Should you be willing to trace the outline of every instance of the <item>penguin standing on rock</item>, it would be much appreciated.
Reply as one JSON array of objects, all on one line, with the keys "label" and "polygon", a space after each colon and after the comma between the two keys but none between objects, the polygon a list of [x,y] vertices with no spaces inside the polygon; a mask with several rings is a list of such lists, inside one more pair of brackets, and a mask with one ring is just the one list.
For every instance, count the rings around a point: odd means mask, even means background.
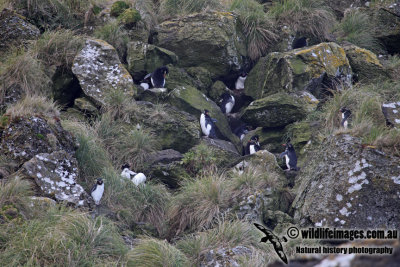
[{"label": "penguin standing on rock", "polygon": [[279,158],[280,157],[281,158],[285,157],[286,163],[286,165],[289,171],[290,170],[298,171],[301,169],[297,167],[297,157],[293,146],[290,142],[286,142],[288,143],[282,145],[286,147],[286,148],[284,152],[280,154]]},{"label": "penguin standing on rock", "polygon": [[223,113],[228,114],[231,112],[235,104],[235,99],[231,94],[227,93],[223,93],[221,97],[222,99],[220,100],[221,104],[220,108]]},{"label": "penguin standing on rock", "polygon": [[102,178],[97,178],[97,180],[96,184],[92,187],[91,194],[91,195],[94,200],[96,205],[100,205],[99,204],[104,192],[104,184]]},{"label": "penguin standing on rock", "polygon": [[259,136],[257,135],[253,135],[255,136],[252,136],[250,140],[249,140],[245,149],[245,154],[249,154],[250,155],[255,153],[261,149],[259,142]]},{"label": "penguin standing on rock", "polygon": [[344,107],[343,106],[340,110],[341,114],[341,118],[342,118],[341,122],[341,126],[345,129],[347,129],[349,124],[349,118],[351,115],[351,111],[348,109]]},{"label": "penguin standing on rock", "polygon": [[244,88],[244,84],[247,77],[247,73],[244,71],[242,71],[239,76],[235,83],[235,89],[238,90],[243,90]]},{"label": "penguin standing on rock", "polygon": [[168,68],[165,66],[161,66],[163,67],[158,68],[153,72],[149,74],[146,75],[143,80],[145,81],[140,84],[145,90],[146,90],[150,88],[150,86],[148,82],[144,82],[149,79],[151,79],[150,80],[152,87],[157,88],[164,88],[165,84],[165,78],[166,76],[169,72]]},{"label": "penguin standing on rock", "polygon": [[208,137],[215,139],[216,137],[216,133],[215,129],[216,127],[214,123],[217,121],[209,116],[209,112],[206,108],[202,114],[201,113],[200,120],[200,124],[203,134],[207,136]]}]

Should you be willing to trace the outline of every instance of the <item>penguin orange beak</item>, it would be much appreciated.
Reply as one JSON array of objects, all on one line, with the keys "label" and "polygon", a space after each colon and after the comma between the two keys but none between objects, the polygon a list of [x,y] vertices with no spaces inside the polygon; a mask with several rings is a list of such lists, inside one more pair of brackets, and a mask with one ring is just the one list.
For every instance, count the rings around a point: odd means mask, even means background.
[{"label": "penguin orange beak", "polygon": [[282,144],[282,146],[286,146],[286,144]]}]

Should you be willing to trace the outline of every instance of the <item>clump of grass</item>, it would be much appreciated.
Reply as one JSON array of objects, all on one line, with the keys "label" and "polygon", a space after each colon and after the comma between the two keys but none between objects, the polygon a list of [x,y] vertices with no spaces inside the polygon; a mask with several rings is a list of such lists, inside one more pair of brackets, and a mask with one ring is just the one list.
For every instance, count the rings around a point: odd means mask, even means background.
[{"label": "clump of grass", "polygon": [[146,223],[154,227],[158,236],[164,236],[166,231],[166,208],[170,198],[170,195],[167,190],[163,185],[155,185],[147,182],[146,185],[137,187],[130,180],[122,178],[113,168],[104,169],[102,176],[105,180],[106,188],[104,198],[104,203],[116,213],[119,221],[122,222],[122,227],[129,229],[135,227],[136,224]]},{"label": "clump of grass", "polygon": [[220,7],[220,2],[216,0],[163,0],[160,5],[160,13],[166,16],[173,17],[177,17],[175,16],[199,12],[206,10],[206,8],[212,8],[214,9]]},{"label": "clump of grass", "polygon": [[126,27],[131,28],[137,24],[141,19],[141,17],[139,11],[133,8],[128,8],[130,9],[126,9],[118,18],[119,22],[123,24]]},{"label": "clump of grass", "polygon": [[338,37],[338,41],[346,41],[358,46],[364,48],[374,51],[379,51],[380,47],[378,40],[373,35],[374,30],[370,20],[369,16],[361,11],[357,10],[352,10],[347,12],[346,12],[344,17],[340,23],[335,26],[334,32]]},{"label": "clump of grass", "polygon": [[190,266],[191,264],[188,259],[183,253],[173,246],[164,240],[159,240],[151,238],[143,238],[137,246],[132,250],[128,254],[128,266],[147,267],[145,266],[164,267],[179,267]]},{"label": "clump of grass", "polygon": [[43,96],[33,95],[26,95],[23,99],[19,101],[14,105],[10,106],[5,113],[10,117],[11,120],[18,117],[26,117],[34,115],[38,115],[43,116],[50,119],[53,119],[60,116],[59,108],[56,103]]},{"label": "clump of grass", "polygon": [[104,25],[96,29],[94,33],[94,36],[107,42],[113,46],[117,51],[121,62],[126,62],[127,44],[129,41],[129,37],[127,32],[124,28],[124,26],[119,24],[117,20]]},{"label": "clump of grass", "polygon": [[185,253],[196,266],[199,266],[201,262],[206,260],[205,255],[211,250],[216,250],[220,248],[231,249],[237,246],[242,246],[255,249],[265,257],[267,251],[273,251],[273,249],[264,244],[259,242],[263,234],[252,225],[246,222],[234,220],[234,221],[223,220],[214,225],[215,227],[204,232],[201,232],[194,235],[188,236],[178,241],[176,245],[181,251]]},{"label": "clump of grass", "polygon": [[110,14],[112,16],[117,17],[122,14],[125,10],[129,9],[129,7],[130,7],[128,3],[124,1],[117,1],[113,3],[111,7]]},{"label": "clump of grass", "polygon": [[266,54],[271,45],[277,41],[278,37],[273,30],[273,21],[269,17],[263,10],[263,6],[255,0],[234,0],[231,5],[231,9],[239,14],[239,18],[242,24],[243,28],[243,32],[245,33],[246,37],[247,48],[249,57],[254,61]]},{"label": "clump of grass", "polygon": [[220,160],[216,155],[215,150],[211,148],[205,144],[201,143],[193,149],[183,155],[182,163],[187,171],[193,175],[195,175],[203,173],[207,173],[211,171],[216,170],[218,164]]},{"label": "clump of grass", "polygon": [[127,251],[123,241],[110,221],[102,217],[98,217],[92,221],[86,214],[69,211],[52,209],[44,216],[28,221],[21,225],[14,225],[11,227],[4,227],[0,230],[5,238],[5,241],[0,242],[0,261],[7,266],[21,266],[25,265],[36,266],[54,266],[62,263],[69,266],[88,266],[118,264],[125,258]]},{"label": "clump of grass", "polygon": [[51,88],[51,81],[44,71],[43,65],[36,57],[35,53],[29,52],[22,49],[18,49],[10,52],[10,53],[0,65],[0,75],[1,85],[0,104],[4,101],[6,96],[14,91],[19,95],[34,94],[45,94],[50,92]]},{"label": "clump of grass", "polygon": [[335,18],[328,6],[326,6],[323,0],[279,0],[281,1],[276,1],[268,12],[271,17],[274,17],[279,24],[287,25],[297,33],[308,36],[312,36],[320,40],[325,40],[331,27],[335,23]]},{"label": "clump of grass", "polygon": [[186,230],[192,231],[210,227],[216,218],[227,208],[228,208],[232,198],[229,187],[227,184],[225,175],[219,175],[215,173],[209,173],[208,175],[204,175],[198,179],[185,181],[180,190],[172,199],[169,213],[170,217],[170,231],[172,235],[176,234],[177,235]]},{"label": "clump of grass", "polygon": [[29,196],[33,195],[32,187],[29,181],[16,178],[8,181],[0,180],[0,209],[6,205],[12,205],[20,211],[25,212],[29,212]]},{"label": "clump of grass", "polygon": [[145,25],[146,29],[150,31],[154,28],[154,26],[158,24],[159,19],[158,18],[158,7],[154,1],[150,0],[136,0],[134,3],[135,9],[139,10],[141,18]]},{"label": "clump of grass", "polygon": [[33,43],[32,49],[37,56],[37,58],[47,66],[54,66],[59,67],[61,66],[71,68],[73,60],[82,47],[84,43],[84,39],[73,31],[69,30],[58,30],[56,31],[47,31],[41,35],[41,37]]},{"label": "clump of grass", "polygon": [[399,80],[400,78],[400,57],[396,55],[392,56],[389,56],[389,58],[385,63],[385,67],[390,73],[392,79],[395,80]]}]

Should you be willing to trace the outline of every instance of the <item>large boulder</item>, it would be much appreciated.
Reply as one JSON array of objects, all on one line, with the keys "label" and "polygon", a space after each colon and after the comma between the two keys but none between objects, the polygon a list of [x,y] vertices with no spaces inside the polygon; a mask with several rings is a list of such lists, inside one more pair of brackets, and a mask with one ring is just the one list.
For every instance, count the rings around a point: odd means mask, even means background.
[{"label": "large boulder", "polygon": [[156,69],[162,66],[169,64],[173,64],[177,63],[178,59],[175,53],[168,50],[151,44],[147,44],[143,42],[137,41],[133,41],[128,44],[127,57],[128,69],[132,76],[134,80],[139,80],[143,79],[146,74],[151,73]]},{"label": "large boulder", "polygon": [[24,163],[20,171],[18,171],[18,176],[21,175],[25,178],[30,178],[35,180],[35,182],[38,186],[40,196],[51,197],[56,199],[57,201],[69,203],[78,206],[87,206],[89,195],[84,191],[83,187],[77,184],[79,172],[77,160],[67,152],[62,150],[51,153],[44,153],[38,154],[30,160]]},{"label": "large boulder", "polygon": [[229,12],[208,12],[206,13],[198,13],[164,22],[157,27],[157,45],[163,47],[176,53],[179,58],[179,64],[183,67],[193,67],[198,66],[203,67],[209,71],[214,78],[227,75],[233,70],[237,71],[243,66],[243,57],[246,56],[244,37],[237,29],[237,16]]},{"label": "large boulder", "polygon": [[17,46],[24,43],[25,41],[37,39],[40,35],[39,29],[35,26],[26,21],[26,19],[22,16],[9,9],[4,9],[0,14],[0,52],[4,52],[8,48],[13,46]]},{"label": "large boulder", "polygon": [[294,92],[303,90],[311,79],[320,77],[324,72],[331,77],[335,77],[339,72],[346,80],[346,82],[351,82],[351,68],[343,48],[334,43],[321,43],[317,45],[302,49],[297,49],[284,53],[271,53],[267,56],[260,59],[253,69],[250,72],[245,83],[245,94],[255,99],[257,99],[280,92]]},{"label": "large boulder", "polygon": [[400,159],[385,153],[376,149],[366,148],[362,145],[361,139],[345,134],[336,136],[331,136],[322,144],[318,150],[313,152],[306,166],[302,166],[302,170],[298,180],[302,182],[298,189],[298,194],[292,206],[295,219],[300,226],[312,225],[320,227],[336,227],[370,229],[368,228],[397,229],[400,225],[400,214],[397,208],[400,204],[399,192],[400,188]]},{"label": "large boulder", "polygon": [[284,141],[284,130],[280,128],[265,128],[259,127],[254,130],[250,131],[242,140],[243,146],[246,146],[248,141],[249,141],[252,136],[257,135],[259,136],[259,141],[261,148],[270,151],[268,152],[276,153],[283,152],[282,149],[283,148],[282,144]]},{"label": "large boulder", "polygon": [[388,124],[398,128],[399,126],[400,128],[400,100],[399,102],[383,103],[382,106],[382,111]]},{"label": "large boulder", "polygon": [[343,47],[345,51],[350,64],[353,71],[357,76],[358,80],[363,81],[372,81],[378,79],[389,78],[389,74],[385,70],[374,53],[366,49],[361,48],[354,45],[347,45]]},{"label": "large boulder", "polygon": [[21,118],[12,120],[4,129],[0,134],[0,154],[4,156],[8,161],[12,162],[18,167],[36,155],[42,153],[51,153],[55,151],[62,150],[72,154],[75,150],[76,144],[71,134],[63,129],[59,121],[55,121],[47,120],[41,117],[36,116],[32,116],[28,118]]},{"label": "large boulder", "polygon": [[151,130],[156,134],[158,142],[162,145],[162,149],[173,149],[183,153],[187,151],[192,147],[199,143],[200,139],[200,129],[198,119],[192,115],[186,112],[178,110],[174,107],[167,105],[155,105],[149,102],[138,102],[138,107],[134,114],[131,117],[131,123],[143,125]]},{"label": "large boulder", "polygon": [[128,97],[133,97],[136,93],[133,84],[133,79],[120,61],[116,50],[109,44],[103,40],[95,39],[88,39],[84,47],[75,58],[72,67],[72,71],[78,79],[83,92],[97,104],[102,105],[106,104],[108,96],[114,91],[119,90],[123,92]]},{"label": "large boulder", "polygon": [[303,106],[296,98],[284,93],[278,93],[252,102],[243,112],[241,119],[248,124],[257,127],[282,127],[299,120],[303,119],[307,114]]},{"label": "large boulder", "polygon": [[377,39],[382,43],[386,51],[391,54],[399,53],[400,51],[400,14],[400,9],[397,3],[393,5],[388,5],[385,7],[367,10],[370,16],[371,21],[371,25],[374,25],[374,34]]},{"label": "large boulder", "polygon": [[[236,147],[241,152],[241,147],[239,138],[232,133],[229,125],[225,115],[221,111],[219,107],[211,100],[198,90],[191,86],[179,86],[174,89],[170,94],[168,101],[173,105],[180,109],[195,115],[196,118],[199,118],[201,113],[207,108],[210,112],[210,116],[218,121],[215,123],[217,127],[217,134],[231,141]],[[199,130],[201,126],[198,124]]]}]

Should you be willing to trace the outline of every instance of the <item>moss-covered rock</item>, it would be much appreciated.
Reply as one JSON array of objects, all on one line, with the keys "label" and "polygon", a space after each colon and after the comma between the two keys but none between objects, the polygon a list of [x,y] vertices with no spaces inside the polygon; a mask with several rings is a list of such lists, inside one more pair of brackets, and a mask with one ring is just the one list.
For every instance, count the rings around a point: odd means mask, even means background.
[{"label": "moss-covered rock", "polygon": [[[241,152],[241,147],[239,138],[232,133],[229,125],[225,115],[221,112],[219,107],[215,103],[194,87],[190,86],[179,86],[174,89],[170,94],[168,101],[171,105],[178,107],[180,109],[195,115],[196,118],[199,118],[201,113],[207,108],[210,112],[210,116],[218,121],[215,123],[217,127],[217,135],[218,135],[231,141],[236,147]],[[200,130],[200,126],[198,123],[198,127]]]},{"label": "moss-covered rock", "polygon": [[19,15],[13,11],[8,9],[4,9],[0,14],[0,53],[6,50],[10,47],[14,46],[18,46],[29,40],[37,39],[40,35],[39,29],[35,26],[29,23],[23,16]]},{"label": "moss-covered rock", "polygon": [[117,17],[122,14],[125,10],[130,8],[129,4],[124,1],[117,1],[113,3],[111,7],[110,14],[112,16]]},{"label": "moss-covered rock", "polygon": [[178,60],[176,54],[166,49],[150,44],[145,43],[140,41],[134,41],[129,43],[128,42],[127,54],[128,70],[134,79],[138,81],[144,78],[145,74],[152,73],[156,69],[162,66],[169,64],[176,64]]},{"label": "moss-covered rock", "polygon": [[306,116],[306,112],[302,105],[298,102],[296,98],[284,93],[278,93],[261,99],[254,101],[243,111],[241,119],[248,124],[257,127],[282,127],[294,122],[302,119]]},{"label": "moss-covered rock", "polygon": [[220,98],[221,95],[225,92],[226,92],[226,85],[221,81],[216,81],[211,87],[208,94],[213,101],[217,102]]},{"label": "moss-covered rock", "polygon": [[245,94],[255,99],[257,99],[280,92],[294,92],[303,90],[304,88],[311,79],[319,77],[324,72],[333,77],[336,75],[338,70],[351,81],[351,69],[347,58],[343,48],[334,43],[322,43],[317,45],[303,49],[297,49],[284,53],[272,53],[265,57],[261,58],[254,68],[250,72],[245,83]]},{"label": "moss-covered rock", "polygon": [[81,98],[76,98],[74,102],[74,107],[79,110],[83,112],[85,114],[89,114],[94,115],[98,114],[98,110],[96,106],[88,99],[85,97],[79,97]]},{"label": "moss-covered rock", "polygon": [[350,64],[353,71],[357,76],[358,80],[364,82],[373,81],[378,79],[382,79],[389,78],[389,74],[385,70],[374,53],[366,49],[361,48],[354,45],[347,45],[343,47],[345,51]]},{"label": "moss-covered rock", "polygon": [[284,130],[280,128],[265,128],[259,127],[254,130],[249,132],[243,139],[242,144],[243,142],[243,146],[245,146],[252,136],[257,135],[259,136],[259,141],[261,148],[269,151],[273,153],[277,153],[282,152],[282,143],[284,140]]},{"label": "moss-covered rock", "polygon": [[82,90],[77,79],[70,70],[67,70],[63,68],[57,68],[57,69],[52,76],[52,86],[53,96],[54,100],[61,105],[65,105],[70,106],[73,102],[76,97],[82,92]]},{"label": "moss-covered rock", "polygon": [[192,77],[193,81],[194,84],[196,88],[204,93],[208,93],[208,91],[212,84],[211,73],[206,69],[202,67],[189,67],[191,68],[187,68],[187,73]]},{"label": "moss-covered rock", "polygon": [[179,64],[184,67],[200,66],[208,70],[214,78],[229,74],[233,70],[239,71],[243,64],[243,56],[246,56],[244,37],[237,29],[237,18],[233,13],[227,12],[209,12],[205,13],[198,13],[164,22],[157,27],[158,34],[157,39],[157,45],[163,47],[176,53],[180,59]]},{"label": "moss-covered rock", "polygon": [[108,96],[116,91],[122,91],[126,97],[132,97],[137,94],[136,89],[133,85],[133,80],[131,76],[119,59],[117,52],[112,46],[103,40],[95,39],[88,39],[84,47],[74,59],[73,64],[72,71],[77,78],[82,89],[85,94],[98,105],[104,105],[108,100],[109,102]]},{"label": "moss-covered rock", "polygon": [[131,28],[137,24],[141,19],[141,17],[139,11],[133,8],[129,8],[125,10],[118,16],[118,18],[119,22],[127,27],[127,28]]},{"label": "moss-covered rock", "polygon": [[183,111],[177,110],[176,108],[166,105],[157,105],[147,102],[138,102],[138,107],[134,114],[130,118],[132,124],[139,124],[151,129],[157,137],[157,138],[163,149],[173,149],[183,153],[187,151],[192,147],[199,143],[200,139],[200,129],[197,118]]}]

